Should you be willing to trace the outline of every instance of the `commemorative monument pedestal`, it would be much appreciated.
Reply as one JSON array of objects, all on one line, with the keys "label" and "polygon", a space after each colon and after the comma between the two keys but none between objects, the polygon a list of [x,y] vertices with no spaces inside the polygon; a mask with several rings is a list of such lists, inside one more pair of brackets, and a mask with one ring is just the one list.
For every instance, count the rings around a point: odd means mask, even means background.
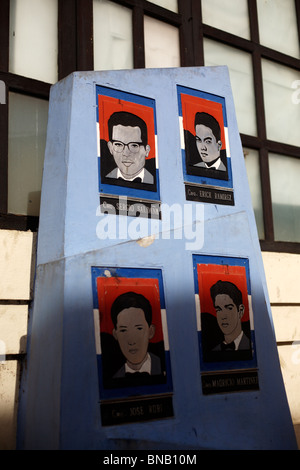
[{"label": "commemorative monument pedestal", "polygon": [[188,68],[95,72],[76,72],[52,87],[51,92],[42,192],[34,300],[29,329],[28,366],[23,377],[18,440],[20,449],[153,450],[182,449],[296,449],[296,443],[279,362],[261,255],[227,68],[223,67]]}]

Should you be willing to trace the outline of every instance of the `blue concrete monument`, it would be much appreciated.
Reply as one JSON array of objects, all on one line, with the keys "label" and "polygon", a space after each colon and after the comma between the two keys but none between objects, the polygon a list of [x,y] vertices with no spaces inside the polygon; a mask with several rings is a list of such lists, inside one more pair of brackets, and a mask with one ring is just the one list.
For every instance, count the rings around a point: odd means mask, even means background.
[{"label": "blue concrete monument", "polygon": [[28,366],[23,379],[20,409],[18,445],[20,449],[150,450],[183,449],[296,449],[296,442],[280,368],[262,260],[227,67],[188,68],[95,72],[76,72],[52,87],[43,179],[34,300],[28,339]]}]

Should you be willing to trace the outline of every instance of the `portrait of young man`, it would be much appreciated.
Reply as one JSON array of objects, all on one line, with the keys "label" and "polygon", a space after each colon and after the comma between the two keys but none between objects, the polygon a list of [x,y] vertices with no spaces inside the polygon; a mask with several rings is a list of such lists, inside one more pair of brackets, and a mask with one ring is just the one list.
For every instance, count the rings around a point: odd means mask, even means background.
[{"label": "portrait of young man", "polygon": [[201,160],[193,165],[196,167],[209,169],[211,170],[226,171],[226,167],[221,158],[221,150],[222,146],[220,125],[216,119],[208,113],[198,112],[195,117],[195,137],[197,150]]},{"label": "portrait of young man", "polygon": [[154,136],[149,136],[148,122],[139,113],[139,107],[135,111],[134,106],[113,106],[108,109],[113,110],[107,118],[106,122],[101,124],[105,129],[106,139],[100,139],[101,166],[100,170],[101,176],[101,183],[116,186],[121,186],[139,190],[152,191],[157,191],[156,172],[156,166],[154,142]]},{"label": "portrait of young man", "polygon": [[[179,111],[182,115],[182,122],[180,121],[183,131],[183,140],[182,147],[184,154],[185,171],[187,175],[216,179],[229,181],[229,173],[230,175],[228,160],[225,122],[227,123],[226,117],[225,104],[220,97],[213,101],[212,97],[200,92],[186,90],[179,87],[180,109]],[[212,184],[212,182],[207,181],[206,184]],[[193,182],[198,183],[194,179]]]},{"label": "portrait of young man", "polygon": [[152,308],[148,299],[144,296],[135,292],[126,292],[115,299],[111,309],[111,317],[114,325],[113,336],[117,342],[124,357],[124,363],[118,371],[114,374],[113,378],[119,378],[140,379],[144,377],[148,378],[154,375],[160,375],[162,372],[161,361],[159,357],[148,351],[149,341],[155,336],[155,326],[152,322]]},{"label": "portrait of young man", "polygon": [[221,128],[217,119],[212,115],[207,112],[200,111],[195,113],[193,127],[193,132],[185,130],[186,170],[188,174],[210,178],[228,180],[227,161],[227,157],[224,139],[221,135]]},{"label": "portrait of young man", "polygon": [[252,359],[251,336],[249,318],[246,318],[246,308],[244,296],[245,294],[233,281],[219,279],[208,287],[205,295],[210,298],[212,310],[206,309],[201,312],[202,334],[202,345],[203,357],[205,362],[223,361],[235,361]]},{"label": "portrait of young man", "polygon": [[248,361],[255,362],[255,339],[252,307],[249,262],[247,258],[237,258],[217,257],[206,255],[194,255],[194,271],[197,289],[195,294],[198,323],[199,341],[201,357],[204,367],[216,367],[208,363],[233,361]]},{"label": "portrait of young man", "polygon": [[250,340],[242,329],[242,319],[245,312],[245,306],[243,303],[242,293],[234,283],[220,280],[210,287],[210,291],[211,297],[216,311],[217,323],[224,337],[223,341],[213,348],[216,351],[229,351],[250,350]]},{"label": "portrait of young man", "polygon": [[167,380],[166,373],[165,350],[160,313],[157,302],[151,296],[151,290],[136,289],[128,284],[128,288],[119,293],[114,295],[111,289],[108,297],[112,300],[107,301],[107,305],[101,315],[102,330],[100,334],[102,357],[103,386],[107,389],[165,384]]}]

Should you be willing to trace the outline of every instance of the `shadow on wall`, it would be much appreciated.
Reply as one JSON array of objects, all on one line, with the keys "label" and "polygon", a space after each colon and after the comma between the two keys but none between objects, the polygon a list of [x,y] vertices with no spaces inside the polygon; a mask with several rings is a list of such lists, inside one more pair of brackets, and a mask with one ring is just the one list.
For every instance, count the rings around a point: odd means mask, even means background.
[{"label": "shadow on wall", "polygon": [[[0,363],[0,387],[1,391],[0,400],[0,450],[16,450],[17,432],[18,412],[18,408],[21,390],[21,379],[25,358],[12,360],[10,355],[6,360]],[[20,343],[20,350],[26,349],[26,336],[22,336]]]},{"label": "shadow on wall", "polygon": [[33,191],[28,193],[27,206],[27,215],[32,216],[39,216],[40,208],[41,191]]}]

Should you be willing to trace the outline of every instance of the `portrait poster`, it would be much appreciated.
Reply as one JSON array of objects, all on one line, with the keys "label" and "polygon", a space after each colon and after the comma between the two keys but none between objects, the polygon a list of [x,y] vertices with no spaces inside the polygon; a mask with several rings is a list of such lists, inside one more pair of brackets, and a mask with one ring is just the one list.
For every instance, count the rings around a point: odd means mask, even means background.
[{"label": "portrait poster", "polygon": [[178,86],[179,120],[179,125],[181,137],[181,147],[183,170],[187,199],[197,201],[219,204],[234,205],[234,201],[232,175],[225,100],[224,98],[200,91]]},{"label": "portrait poster", "polygon": [[110,195],[110,201],[116,208],[116,196],[128,198],[129,203],[133,200],[160,201],[159,182],[159,174],[157,150],[157,128],[156,123],[155,100],[130,93],[97,85],[96,87],[97,121],[96,125],[98,148],[98,171],[100,200],[106,201]]},{"label": "portrait poster", "polygon": [[123,422],[156,419],[172,416],[172,379],[169,348],[166,312],[161,271],[156,269],[108,268],[93,267],[92,272],[96,347],[102,418],[104,424],[119,424]]},{"label": "portrait poster", "polygon": [[203,389],[206,393],[211,392],[236,391],[252,389],[258,386],[257,368],[255,345],[255,340],[248,259],[194,255],[195,298],[200,359],[201,363]]}]

